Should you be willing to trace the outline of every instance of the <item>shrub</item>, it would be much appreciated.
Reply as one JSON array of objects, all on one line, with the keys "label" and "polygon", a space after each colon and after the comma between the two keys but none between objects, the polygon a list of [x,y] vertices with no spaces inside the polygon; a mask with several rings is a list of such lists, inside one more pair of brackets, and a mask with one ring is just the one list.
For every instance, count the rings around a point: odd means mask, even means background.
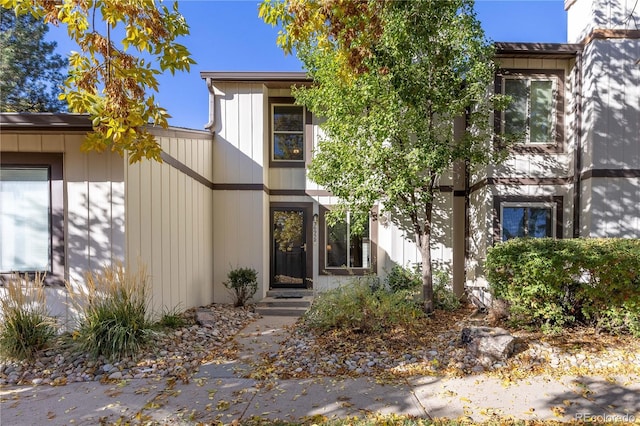
[{"label": "shrub", "polygon": [[0,326],[0,351],[3,356],[20,360],[30,358],[38,351],[46,347],[56,334],[56,322],[47,311],[43,284],[45,276],[37,274],[33,280],[26,273],[23,277],[16,275],[11,276],[5,283],[4,287],[5,291],[0,298],[0,308],[2,312],[2,322]]},{"label": "shrub", "polygon": [[103,355],[111,359],[118,359],[136,354],[146,342],[151,331],[151,323],[148,319],[147,308],[149,293],[148,276],[145,268],[139,268],[135,274],[128,273],[122,265],[119,264],[111,267],[104,267],[101,274],[88,273],[85,277],[85,285],[76,289],[68,283],[67,287],[73,304],[79,312],[78,329],[75,336],[82,349],[96,356]]},{"label": "shrub", "polygon": [[385,279],[385,283],[389,289],[393,292],[404,290],[416,290],[422,285],[422,279],[420,271],[420,265],[416,263],[411,269],[409,266],[406,267],[396,264],[392,268],[388,273]]},{"label": "shrub", "polygon": [[237,268],[231,270],[227,276],[229,280],[223,283],[234,295],[234,307],[244,306],[249,299],[256,293],[258,285],[257,278],[257,273],[255,269],[251,268]]},{"label": "shrub", "polygon": [[546,332],[557,332],[566,327],[578,324],[592,325],[606,331],[631,333],[640,337],[640,240],[624,239],[571,239],[565,240],[543,239],[515,239],[497,245],[489,250],[485,267],[493,297],[508,302],[510,318],[513,324],[540,327]]},{"label": "shrub", "polygon": [[406,324],[425,315],[413,298],[410,291],[401,291],[393,292],[382,289],[375,290],[359,280],[354,279],[341,287],[321,293],[315,299],[311,307],[304,315],[304,322],[308,327],[322,331],[333,329],[352,330],[368,333],[386,330],[400,324]]},{"label": "shrub", "polygon": [[460,300],[457,295],[453,292],[450,281],[450,277],[447,271],[439,269],[434,269],[433,278],[434,304],[435,308],[447,311],[454,311],[460,308],[461,304]]}]

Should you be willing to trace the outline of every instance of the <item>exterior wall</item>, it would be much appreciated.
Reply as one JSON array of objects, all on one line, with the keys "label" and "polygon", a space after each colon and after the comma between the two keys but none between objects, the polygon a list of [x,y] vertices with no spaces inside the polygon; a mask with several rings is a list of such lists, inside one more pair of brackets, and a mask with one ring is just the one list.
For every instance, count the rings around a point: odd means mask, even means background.
[{"label": "exterior wall", "polygon": [[[84,132],[15,132],[3,130],[0,149],[4,152],[39,153],[64,153],[63,169],[64,203],[65,280],[75,283],[82,283],[85,272],[96,270],[114,261],[125,261],[126,244],[125,235],[125,199],[124,160],[116,154],[108,152],[102,153],[82,153],[79,148],[84,138]],[[63,323],[69,324],[71,312],[67,310],[68,299],[66,289],[58,287],[47,287],[47,300],[52,314],[59,317]]]},{"label": "exterior wall", "polygon": [[500,67],[504,69],[531,70],[561,70],[564,74],[564,90],[562,94],[564,101],[564,129],[563,149],[558,152],[519,151],[514,148],[502,163],[490,165],[485,168],[474,171],[470,177],[468,254],[466,264],[466,286],[481,303],[485,304],[489,302],[489,297],[485,290],[488,284],[484,275],[484,265],[487,251],[495,242],[495,228],[498,213],[494,205],[495,197],[521,197],[528,200],[537,197],[549,200],[553,197],[562,197],[562,231],[558,238],[571,238],[573,233],[573,187],[575,156],[575,95],[576,87],[574,74],[575,60],[567,59],[520,57],[500,57]]},{"label": "exterior wall", "polygon": [[[209,304],[214,301],[213,271],[213,240],[214,196],[209,183],[213,177],[211,136],[203,132],[171,131],[155,131],[165,155],[163,164],[145,160],[132,165],[127,165],[125,170],[126,192],[126,227],[127,261],[129,268],[137,269],[139,261],[146,266],[152,285],[152,306],[156,312],[177,307],[184,308]],[[196,174],[201,180],[195,179]]]},{"label": "exterior wall", "polygon": [[264,296],[269,287],[269,198],[265,190],[269,181],[268,166],[268,151],[263,147],[268,146],[268,104],[264,86],[259,83],[232,83],[218,83],[215,88],[215,119],[213,152],[214,170],[213,175],[215,212],[213,219],[215,255],[213,259],[214,271],[213,283],[214,289],[214,300],[219,303],[231,303],[232,297],[223,284],[230,269],[238,267],[252,267],[258,272],[259,288],[255,297],[257,301]]},{"label": "exterior wall", "polygon": [[585,46],[583,57],[584,66],[582,75],[584,95],[582,125],[583,129],[582,186],[581,208],[585,215],[580,226],[580,235],[595,237],[617,237],[640,238],[640,224],[637,219],[640,199],[640,69],[636,62],[640,57],[640,38],[620,38],[616,39],[595,39]]},{"label": "exterior wall", "polygon": [[[568,28],[568,43],[578,43],[585,39],[594,29],[636,29],[633,20],[629,20],[628,17],[634,9],[637,3],[635,0],[564,0],[567,6]],[[635,16],[637,17],[640,12],[635,8]]]}]

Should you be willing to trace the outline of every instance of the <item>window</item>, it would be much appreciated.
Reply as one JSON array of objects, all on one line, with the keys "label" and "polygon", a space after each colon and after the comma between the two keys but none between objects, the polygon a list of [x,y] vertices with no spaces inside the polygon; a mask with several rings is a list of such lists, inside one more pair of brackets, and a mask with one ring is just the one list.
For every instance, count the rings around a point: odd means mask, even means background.
[{"label": "window", "polygon": [[13,153],[3,153],[0,168],[0,247],[0,274],[46,272],[46,283],[61,283],[63,276],[62,262],[64,249],[61,243],[63,234],[62,215],[62,156],[54,154],[39,154],[29,155]]},{"label": "window", "polygon": [[506,71],[498,80],[499,92],[511,97],[511,102],[503,112],[497,116],[501,117],[499,129],[505,136],[514,137],[524,145],[534,149],[562,151],[564,139],[564,124],[563,75],[563,71],[540,71],[526,70],[514,71]]},{"label": "window", "polygon": [[535,238],[550,237],[554,237],[554,206],[547,204],[538,204],[534,203],[520,204],[503,203],[502,208],[502,242],[517,237],[531,237]]},{"label": "window", "polygon": [[304,108],[301,106],[272,104],[272,147],[273,145],[272,160],[275,162],[304,162],[304,139],[305,119]]},{"label": "window", "polygon": [[362,218],[364,223],[363,229],[358,232],[355,225],[356,219],[348,214],[344,221],[340,221],[333,225],[326,224],[325,237],[325,268],[371,268],[371,244],[369,230],[369,222],[367,218]]},{"label": "window", "polygon": [[548,237],[562,237],[562,196],[544,196],[540,197],[528,196],[503,196],[505,197],[494,197],[494,241],[506,241],[510,239],[521,237],[537,238]]}]

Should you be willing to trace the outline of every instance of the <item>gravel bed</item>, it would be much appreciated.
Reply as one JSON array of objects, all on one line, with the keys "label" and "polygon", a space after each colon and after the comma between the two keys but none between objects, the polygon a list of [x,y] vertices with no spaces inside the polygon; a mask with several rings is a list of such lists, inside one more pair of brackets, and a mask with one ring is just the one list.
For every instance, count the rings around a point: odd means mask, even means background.
[{"label": "gravel bed", "polygon": [[[189,310],[184,314],[189,325],[178,329],[155,330],[145,352],[133,359],[127,357],[114,363],[102,357],[92,357],[75,349],[70,337],[60,338],[54,346],[40,353],[34,360],[17,362],[13,361],[0,361],[0,385],[33,384],[63,385],[67,383],[157,377],[174,377],[186,379],[192,373],[204,362],[229,359],[235,356],[235,345],[231,341],[236,334],[249,323],[259,316],[248,309],[234,308],[228,305],[212,305]],[[196,317],[206,319],[199,324],[196,321]]]},{"label": "gravel bed", "polygon": [[640,374],[640,346],[611,348],[606,350],[593,351],[588,347],[577,348],[573,350],[557,347],[543,341],[518,341],[515,348],[515,355],[503,362],[473,356],[460,341],[460,331],[451,330],[437,335],[430,346],[415,347],[409,350],[397,351],[360,350],[352,347],[328,352],[312,333],[303,329],[294,329],[290,338],[282,342],[282,349],[277,353],[270,353],[266,361],[274,374],[282,378],[300,378],[316,376],[357,375],[383,375],[388,374],[398,376],[425,375],[461,375],[485,373],[503,375],[515,372],[519,375],[540,374]]}]

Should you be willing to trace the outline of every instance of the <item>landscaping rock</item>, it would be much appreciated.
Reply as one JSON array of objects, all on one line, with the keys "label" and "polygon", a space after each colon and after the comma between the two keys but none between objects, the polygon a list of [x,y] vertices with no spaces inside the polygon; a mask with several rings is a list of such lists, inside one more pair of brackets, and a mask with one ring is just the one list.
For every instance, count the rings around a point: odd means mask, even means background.
[{"label": "landscaping rock", "polygon": [[469,327],[462,330],[460,334],[460,342],[465,345],[469,353],[476,358],[487,358],[491,361],[502,361],[507,359],[513,354],[516,341],[516,338],[507,331],[501,328],[483,327]]}]

